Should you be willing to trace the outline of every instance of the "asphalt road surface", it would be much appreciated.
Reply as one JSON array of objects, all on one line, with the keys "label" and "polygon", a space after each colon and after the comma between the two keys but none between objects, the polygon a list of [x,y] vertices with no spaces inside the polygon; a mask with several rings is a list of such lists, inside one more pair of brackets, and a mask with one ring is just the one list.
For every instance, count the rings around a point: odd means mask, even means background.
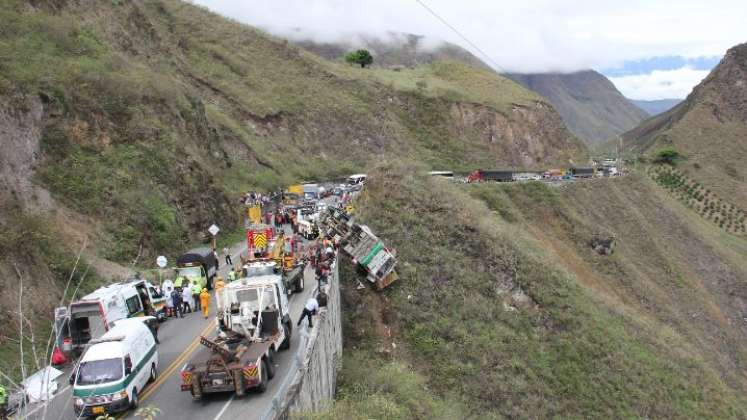
[{"label": "asphalt road surface", "polygon": [[[179,373],[182,367],[196,355],[203,356],[210,351],[199,343],[200,334],[214,338],[217,332],[215,314],[215,298],[211,299],[210,316],[205,320],[201,312],[193,312],[180,319],[170,318],[160,325],[158,336],[160,341],[158,348],[159,356],[158,379],[140,392],[140,407],[151,406],[159,408],[162,412],[159,418],[184,420],[191,419],[259,419],[269,406],[278,388],[286,376],[292,373],[294,355],[298,352],[301,341],[301,336],[305,331],[305,323],[299,327],[295,325],[306,301],[316,286],[313,271],[309,266],[305,273],[305,288],[303,292],[289,296],[290,309],[293,325],[290,349],[279,352],[275,355],[276,375],[269,383],[265,393],[249,392],[241,399],[235,398],[232,393],[206,395],[200,402],[194,402],[189,392],[180,392],[181,377]],[[69,368],[64,375],[58,379],[59,389],[54,398],[46,406],[29,407],[27,418],[53,420],[76,419],[72,404],[71,388],[67,384]],[[233,261],[238,263],[238,255],[246,250],[246,244],[242,242],[233,246],[231,250]],[[132,410],[116,417],[136,419]],[[221,264],[220,275],[226,279],[227,269],[226,264]]]}]

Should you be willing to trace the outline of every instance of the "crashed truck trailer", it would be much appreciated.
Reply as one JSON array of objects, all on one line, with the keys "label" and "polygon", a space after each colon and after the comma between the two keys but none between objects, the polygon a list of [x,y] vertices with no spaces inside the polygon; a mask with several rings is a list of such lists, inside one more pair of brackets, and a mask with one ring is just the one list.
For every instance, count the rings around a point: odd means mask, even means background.
[{"label": "crashed truck trailer", "polygon": [[352,258],[354,262],[366,270],[368,280],[376,285],[377,289],[383,289],[399,278],[395,270],[396,264],[396,257],[372,231],[367,226],[357,224],[339,208],[330,207],[320,215],[320,228],[328,237],[332,237],[339,241],[342,250]]}]

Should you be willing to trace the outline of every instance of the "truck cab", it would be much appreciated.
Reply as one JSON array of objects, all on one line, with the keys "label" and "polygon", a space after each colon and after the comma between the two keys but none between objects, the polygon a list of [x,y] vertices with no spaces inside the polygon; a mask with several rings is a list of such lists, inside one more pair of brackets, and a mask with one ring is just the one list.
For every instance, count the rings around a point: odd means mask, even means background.
[{"label": "truck cab", "polygon": [[181,255],[177,260],[177,265],[175,268],[175,277],[174,286],[181,289],[183,280],[189,280],[192,285],[196,281],[202,287],[212,291],[214,277],[217,275],[218,262],[212,250],[205,247],[193,249]]},{"label": "truck cab", "polygon": [[222,313],[218,315],[221,330],[235,332],[256,341],[261,341],[280,333],[275,350],[279,350],[282,344],[291,333],[291,323],[287,297],[280,275],[273,274],[246,278],[233,282],[221,289]]}]

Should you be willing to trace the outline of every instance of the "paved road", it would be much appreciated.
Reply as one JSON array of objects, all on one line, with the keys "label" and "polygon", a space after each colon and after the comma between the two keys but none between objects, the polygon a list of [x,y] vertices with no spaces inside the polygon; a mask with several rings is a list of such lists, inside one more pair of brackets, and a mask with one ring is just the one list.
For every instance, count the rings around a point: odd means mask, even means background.
[{"label": "paved road", "polygon": [[[209,319],[204,319],[201,313],[194,312],[186,315],[185,319],[170,319],[161,325],[159,331],[159,378],[140,393],[140,406],[152,406],[162,409],[162,418],[189,419],[246,419],[259,418],[269,405],[279,385],[291,371],[294,356],[298,351],[305,325],[295,328],[295,322],[302,312],[303,306],[316,285],[313,271],[308,267],[305,273],[306,287],[303,293],[291,295],[290,302],[294,328],[291,340],[291,348],[276,355],[277,372],[264,394],[250,393],[241,400],[233,398],[232,394],[206,396],[203,401],[193,402],[190,393],[180,391],[180,380],[179,372],[183,365],[193,357],[201,352],[208,352],[208,349],[199,344],[199,335],[214,337],[217,333],[213,298]],[[67,385],[68,371],[58,380],[60,389],[47,406],[29,407],[28,419],[45,419],[50,420],[75,419],[72,403],[71,389]],[[246,251],[246,244],[242,242],[231,247],[234,262],[239,261],[239,254]],[[227,272],[227,266],[222,263],[220,273],[225,279]],[[131,411],[117,417],[136,418]]]}]

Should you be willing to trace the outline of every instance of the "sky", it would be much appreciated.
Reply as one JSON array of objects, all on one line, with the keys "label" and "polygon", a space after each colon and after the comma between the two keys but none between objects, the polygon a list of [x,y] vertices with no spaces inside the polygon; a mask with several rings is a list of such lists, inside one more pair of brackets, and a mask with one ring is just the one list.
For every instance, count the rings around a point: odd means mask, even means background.
[{"label": "sky", "polygon": [[[278,36],[298,36],[299,31],[319,41],[349,40],[352,34],[383,35],[390,31],[411,33],[455,43],[466,48],[500,72],[569,72],[592,68],[608,76],[623,94],[632,99],[684,98],[720,59],[728,48],[747,41],[747,8],[743,0],[511,0],[193,0],[193,2],[241,22],[260,27]],[[459,36],[448,24],[465,37]]]}]

